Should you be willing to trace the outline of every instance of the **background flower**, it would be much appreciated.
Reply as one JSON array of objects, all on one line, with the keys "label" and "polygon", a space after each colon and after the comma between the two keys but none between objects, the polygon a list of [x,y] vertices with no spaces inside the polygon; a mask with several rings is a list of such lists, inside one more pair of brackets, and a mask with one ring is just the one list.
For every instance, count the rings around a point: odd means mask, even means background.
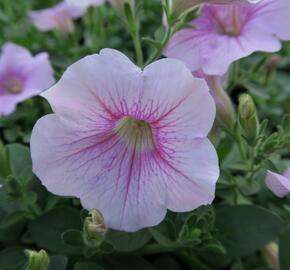
[{"label": "background flower", "polygon": [[220,4],[224,5],[235,4],[254,4],[264,0],[171,0],[170,2],[172,10],[172,13],[176,16],[180,15],[184,12],[196,6],[206,4]]},{"label": "background flower", "polygon": [[97,208],[102,212],[109,227],[120,230],[133,231],[160,223],[165,216],[167,207],[173,211],[189,211],[202,205],[211,203],[214,197],[216,183],[219,173],[217,156],[214,148],[206,137],[212,126],[215,115],[215,105],[204,80],[194,78],[180,61],[164,59],[147,66],[143,71],[134,65],[123,55],[116,50],[105,49],[98,55],[88,56],[70,67],[64,75],[61,81],[42,95],[50,102],[55,114],[46,116],[39,120],[34,128],[31,141],[31,148],[34,170],[45,186],[53,193],[79,197],[84,207],[88,209]]},{"label": "background flower", "polygon": [[71,5],[66,2],[62,2],[52,7],[35,11],[30,11],[29,15],[33,23],[39,30],[44,31],[48,31],[53,29],[57,29],[63,32],[72,32],[74,29],[73,20],[81,17],[86,11],[87,6],[81,5]]},{"label": "background flower", "polygon": [[266,183],[267,187],[277,196],[279,197],[283,197],[287,196],[290,192],[290,169],[288,169],[281,175],[277,173],[270,171],[267,172]]},{"label": "background flower", "polygon": [[264,0],[259,3],[252,5],[231,5],[227,6],[213,5],[206,5],[202,8],[200,17],[192,22],[193,29],[180,30],[172,39],[164,53],[166,56],[176,58],[185,62],[192,71],[202,69],[204,73],[212,75],[220,75],[225,73],[228,69],[230,64],[234,61],[247,56],[256,51],[275,52],[281,49],[280,40],[290,40],[290,21],[288,17],[290,12],[290,1],[284,0]]},{"label": "background flower", "polygon": [[105,0],[65,0],[68,4],[76,7],[83,8],[81,7],[87,8],[91,6],[97,6],[102,4],[105,3]]},{"label": "background flower", "polygon": [[16,104],[32,96],[37,95],[43,90],[54,84],[53,71],[48,58],[48,53],[41,53],[33,57],[28,50],[13,43],[6,43],[2,48],[2,52],[0,58],[0,115],[7,115],[15,110]]}]

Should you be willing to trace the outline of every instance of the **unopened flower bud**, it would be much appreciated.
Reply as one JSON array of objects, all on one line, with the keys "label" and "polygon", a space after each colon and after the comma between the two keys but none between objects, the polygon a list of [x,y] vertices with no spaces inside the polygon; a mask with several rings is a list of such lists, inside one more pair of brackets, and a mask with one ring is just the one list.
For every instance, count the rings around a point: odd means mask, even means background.
[{"label": "unopened flower bud", "polygon": [[254,102],[251,96],[247,94],[244,94],[240,96],[239,101],[239,122],[243,130],[244,135],[247,140],[249,144],[253,145],[259,133],[259,122],[258,117],[256,111],[256,107]]},{"label": "unopened flower bud", "polygon": [[48,270],[49,264],[49,257],[45,250],[40,250],[39,252],[31,250],[25,250],[25,253],[28,258],[28,265],[26,269],[27,270]]},{"label": "unopened flower bud", "polygon": [[218,76],[206,76],[206,80],[208,84],[216,104],[217,114],[217,118],[220,124],[230,130],[232,129],[236,121],[236,116],[234,108],[232,101],[227,93],[224,89],[222,83],[222,77]]},{"label": "unopened flower bud", "polygon": [[122,15],[124,14],[124,7],[125,3],[127,3],[132,7],[130,8],[134,9],[135,3],[135,1],[133,0],[109,0],[109,2],[115,9],[116,10]]},{"label": "unopened flower bud", "polygon": [[279,257],[279,249],[277,244],[273,242],[272,242],[268,244],[262,249],[262,254],[269,267],[274,270],[280,270]]},{"label": "unopened flower bud", "polygon": [[272,72],[274,70],[278,67],[282,60],[282,57],[280,55],[276,54],[272,55],[267,61],[266,60],[265,67],[268,72]]},{"label": "unopened flower bud", "polygon": [[85,242],[87,246],[94,247],[98,247],[102,242],[107,231],[107,227],[104,221],[103,214],[102,216],[101,212],[96,209],[92,209],[89,214],[90,216],[86,218],[84,222],[83,233],[84,242]]}]

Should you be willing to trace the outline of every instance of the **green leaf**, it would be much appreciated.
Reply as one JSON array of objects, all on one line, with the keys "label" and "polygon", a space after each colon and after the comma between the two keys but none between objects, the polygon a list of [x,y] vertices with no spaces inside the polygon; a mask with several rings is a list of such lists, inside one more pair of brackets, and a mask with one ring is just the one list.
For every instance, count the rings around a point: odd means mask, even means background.
[{"label": "green leaf", "polygon": [[9,163],[6,149],[2,143],[2,141],[0,141],[0,178],[2,177],[3,179],[7,177],[10,173],[10,167]]},{"label": "green leaf", "polygon": [[0,224],[0,230],[8,228],[22,221],[26,218],[27,214],[26,213],[21,211],[17,211],[17,212],[12,213],[2,218],[1,217]]},{"label": "green leaf", "polygon": [[147,243],[148,243],[151,238],[151,235],[149,231],[145,229],[146,230],[141,230],[137,232],[133,233],[129,233],[118,231],[109,230],[106,236],[106,241],[111,244],[114,248],[115,250],[124,252],[128,252],[137,250],[141,248]]},{"label": "green leaf", "polygon": [[66,230],[62,235],[63,242],[67,245],[77,247],[83,247],[84,245],[83,239],[82,232],[78,230]]},{"label": "green leaf", "polygon": [[68,264],[68,258],[66,256],[60,255],[50,255],[50,262],[48,270],[66,270],[66,268]]},{"label": "green leaf", "polygon": [[23,227],[24,227],[26,222],[25,221],[24,219],[20,220],[16,221],[18,222],[13,222],[8,226],[5,225],[6,221],[6,216],[7,218],[8,214],[0,208],[0,217],[1,223],[4,222],[3,229],[0,229],[0,242],[6,244],[7,244],[11,242],[17,242],[18,239],[19,241],[20,235],[23,231]]},{"label": "green leaf", "polygon": [[279,258],[281,269],[282,270],[289,270],[290,268],[290,258],[289,254],[290,246],[290,229],[288,229],[280,236],[279,243]]},{"label": "green leaf", "polygon": [[155,268],[158,270],[165,270],[163,269],[170,270],[182,270],[181,266],[176,262],[172,256],[166,255],[162,255],[164,256],[159,257],[154,263]]},{"label": "green leaf", "polygon": [[287,114],[283,117],[282,122],[282,127],[284,132],[289,133],[290,131],[290,115],[288,114]]},{"label": "green leaf", "polygon": [[156,242],[158,242],[160,245],[168,247],[173,247],[177,245],[175,241],[176,238],[175,233],[175,229],[174,225],[170,219],[165,219],[161,224],[155,227],[150,228],[149,230]]},{"label": "green leaf", "polygon": [[109,266],[107,268],[111,270],[157,270],[153,267],[154,266],[141,257],[137,256],[113,256],[115,257],[110,257],[108,262]]},{"label": "green leaf", "polygon": [[32,169],[32,163],[29,150],[28,148],[22,145],[18,144],[9,144],[8,146],[7,144],[7,149],[10,162],[10,165],[13,176],[14,176],[19,179],[26,181],[30,180],[33,176]]},{"label": "green leaf", "polygon": [[6,269],[13,270],[19,270],[25,264],[27,260],[25,255],[24,254],[24,249],[20,247],[10,247],[1,251],[0,252],[0,270],[8,270]]},{"label": "green leaf", "polygon": [[77,262],[74,266],[73,270],[104,270],[104,268],[92,262]]},{"label": "green leaf", "polygon": [[80,219],[79,211],[73,208],[65,207],[60,208],[56,208],[51,211],[46,213],[42,216],[32,221],[29,225],[29,229],[34,240],[40,247],[44,248],[53,252],[69,254],[81,254],[82,249],[75,247],[68,246],[63,243],[62,237],[62,233],[70,229],[81,230],[82,225]]},{"label": "green leaf", "polygon": [[240,205],[238,206],[224,207],[216,210],[216,226],[219,231],[221,241],[231,255],[240,256],[245,256],[251,254],[272,240],[275,239],[283,227],[283,222],[279,217],[267,210],[256,206]]}]

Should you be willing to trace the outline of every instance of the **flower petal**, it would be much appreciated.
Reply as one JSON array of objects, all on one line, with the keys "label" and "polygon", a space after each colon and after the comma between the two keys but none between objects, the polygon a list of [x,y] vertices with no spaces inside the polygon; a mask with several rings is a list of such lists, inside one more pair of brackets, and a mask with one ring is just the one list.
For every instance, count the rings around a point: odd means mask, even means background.
[{"label": "flower petal", "polygon": [[289,179],[282,175],[269,171],[267,173],[266,180],[266,184],[269,189],[277,196],[281,198],[284,197],[290,193],[290,179]]},{"label": "flower petal", "polygon": [[55,115],[49,115],[40,119],[34,127],[31,140],[31,152],[33,163],[33,171],[41,180],[44,185],[52,192],[59,195],[75,196],[80,197],[83,205],[88,209],[97,207],[103,214],[108,224],[111,228],[133,231],[144,227],[158,224],[165,216],[166,208],[162,202],[165,195],[162,183],[156,180],[158,172],[156,166],[149,157],[144,159],[141,154],[137,153],[126,144],[110,134],[106,136],[92,135],[84,131],[80,132],[78,128]]},{"label": "flower petal", "polygon": [[0,59],[0,74],[2,74],[8,70],[6,69],[10,69],[15,70],[21,72],[23,69],[23,65],[24,67],[28,61],[29,63],[32,57],[31,53],[25,48],[13,43],[5,43],[2,47],[2,51]]},{"label": "flower petal", "polygon": [[218,158],[214,147],[208,139],[198,139],[191,142],[179,143],[174,146],[175,152],[163,158],[166,160],[168,172],[168,177],[165,179],[166,183],[167,196],[166,205],[171,211],[189,211],[203,205],[209,204],[213,201],[215,194],[215,186],[219,176]]},{"label": "flower petal", "polygon": [[205,81],[201,79],[194,78],[190,72],[182,62],[171,59],[163,59],[145,68],[143,75],[144,77],[144,88],[142,97],[143,107],[142,111],[146,119],[153,125],[154,129],[161,131],[162,135],[159,139],[165,139],[182,140],[206,137],[212,127],[215,116],[215,104],[213,99],[209,93],[209,90]]},{"label": "flower petal", "polygon": [[27,79],[25,83],[25,90],[27,91],[23,91],[23,95],[25,95],[25,97],[32,96],[38,94],[52,85],[55,81],[54,77],[53,76],[53,70],[51,65],[49,61],[48,54],[46,53],[41,53],[33,57],[31,57],[30,62],[26,67],[24,67]]},{"label": "flower petal", "polygon": [[59,82],[54,86],[42,94],[50,103],[55,113],[64,118],[71,121],[80,123],[90,121],[90,117],[97,117],[104,118],[106,115],[111,118],[117,115],[122,111],[126,109],[122,105],[126,106],[135,101],[132,97],[137,98],[140,90],[139,79],[141,72],[127,57],[115,50],[105,49],[100,52],[100,55],[94,55],[88,56],[77,62],[68,68]]},{"label": "flower petal", "polygon": [[263,0],[258,4],[252,7],[257,10],[257,14],[254,19],[254,23],[256,24],[256,27],[259,27],[265,31],[273,33],[274,35],[283,40],[290,40],[290,22],[289,18],[290,8],[290,1],[286,0]]}]

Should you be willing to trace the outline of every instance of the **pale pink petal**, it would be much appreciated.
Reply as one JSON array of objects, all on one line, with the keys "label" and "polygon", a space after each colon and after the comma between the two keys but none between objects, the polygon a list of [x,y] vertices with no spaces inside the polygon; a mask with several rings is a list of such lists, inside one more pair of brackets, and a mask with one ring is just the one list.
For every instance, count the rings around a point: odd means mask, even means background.
[{"label": "pale pink petal", "polygon": [[77,126],[73,126],[55,115],[49,115],[40,119],[34,127],[31,140],[31,151],[34,165],[33,170],[47,188],[55,194],[80,197],[84,206],[89,209],[97,207],[104,214],[106,221],[111,228],[133,231],[145,226],[151,226],[157,224],[163,219],[166,212],[166,208],[163,203],[165,195],[164,187],[157,180],[158,167],[150,158],[146,160],[143,156],[136,154],[115,136],[82,131]]},{"label": "pale pink petal", "polygon": [[166,205],[170,210],[180,212],[189,211],[202,205],[211,204],[215,196],[215,186],[219,175],[218,160],[216,152],[211,142],[207,139],[197,139],[191,142],[181,143],[181,142],[173,146],[167,145],[176,151],[166,158],[169,168],[164,167],[168,172],[166,179],[165,177],[167,193]]},{"label": "pale pink petal", "polygon": [[13,99],[12,101],[11,98],[0,98],[0,117],[3,116],[4,116],[11,114],[14,110],[15,112],[16,106],[16,104]]},{"label": "pale pink petal", "polygon": [[[103,119],[107,114],[107,117],[116,117],[127,108],[123,107],[128,103],[132,105],[138,97],[138,92],[141,88],[139,78],[141,75],[141,70],[134,65],[129,59],[117,51],[106,49],[100,52],[100,55],[95,54],[84,58],[68,68],[59,82],[54,86],[42,94],[50,103],[54,112],[68,120],[76,122],[89,122],[97,120],[96,117]],[[130,100],[133,96],[134,100]]]},{"label": "pale pink petal", "polygon": [[0,66],[0,73],[3,73],[7,71],[7,69],[15,70],[18,72],[22,72],[23,68],[27,65],[25,64],[30,61],[32,56],[30,52],[25,48],[13,43],[8,42],[3,45],[1,49]]},{"label": "pale pink petal", "polygon": [[25,83],[25,87],[26,91],[23,91],[23,95],[26,97],[33,96],[38,94],[45,90],[49,87],[54,84],[55,80],[53,76],[53,70],[49,60],[49,57],[47,53],[41,53],[31,58],[30,63],[25,69],[24,67],[26,77],[27,79]]},{"label": "pale pink petal", "polygon": [[42,31],[48,31],[53,29],[57,29],[61,30],[65,32],[69,32],[73,31],[73,24],[72,20],[80,18],[86,11],[86,7],[69,5],[65,2],[62,2],[52,7],[40,10],[31,11],[29,14],[30,19],[37,28]]},{"label": "pale pink petal", "polygon": [[257,15],[252,22],[255,23],[256,27],[260,27],[262,29],[266,32],[270,32],[279,38],[283,40],[290,40],[290,22],[289,18],[290,8],[290,1],[286,0],[264,0],[253,8],[257,10]]},{"label": "pale pink petal", "polygon": [[[172,59],[162,59],[145,68],[143,73],[144,81],[144,88],[142,97],[142,101],[146,110],[142,114],[147,115],[146,119],[150,121],[151,117],[155,129],[162,129],[162,135],[168,138],[182,140],[203,137],[207,136],[212,126],[215,116],[215,104],[212,98],[209,94],[209,90],[204,80],[194,78],[193,76],[183,63]],[[162,140],[161,136],[159,139]],[[156,108],[159,110],[154,110]]]},{"label": "pale pink petal", "polygon": [[286,170],[283,174],[283,176],[289,179],[290,179],[290,168]]},{"label": "pale pink petal", "polygon": [[267,187],[277,196],[282,198],[283,197],[287,196],[290,192],[290,179],[282,175],[269,171],[267,172],[266,183]]},{"label": "pale pink petal", "polygon": [[91,6],[97,6],[105,3],[105,0],[66,0],[66,1],[68,4],[77,8],[87,8]]}]

